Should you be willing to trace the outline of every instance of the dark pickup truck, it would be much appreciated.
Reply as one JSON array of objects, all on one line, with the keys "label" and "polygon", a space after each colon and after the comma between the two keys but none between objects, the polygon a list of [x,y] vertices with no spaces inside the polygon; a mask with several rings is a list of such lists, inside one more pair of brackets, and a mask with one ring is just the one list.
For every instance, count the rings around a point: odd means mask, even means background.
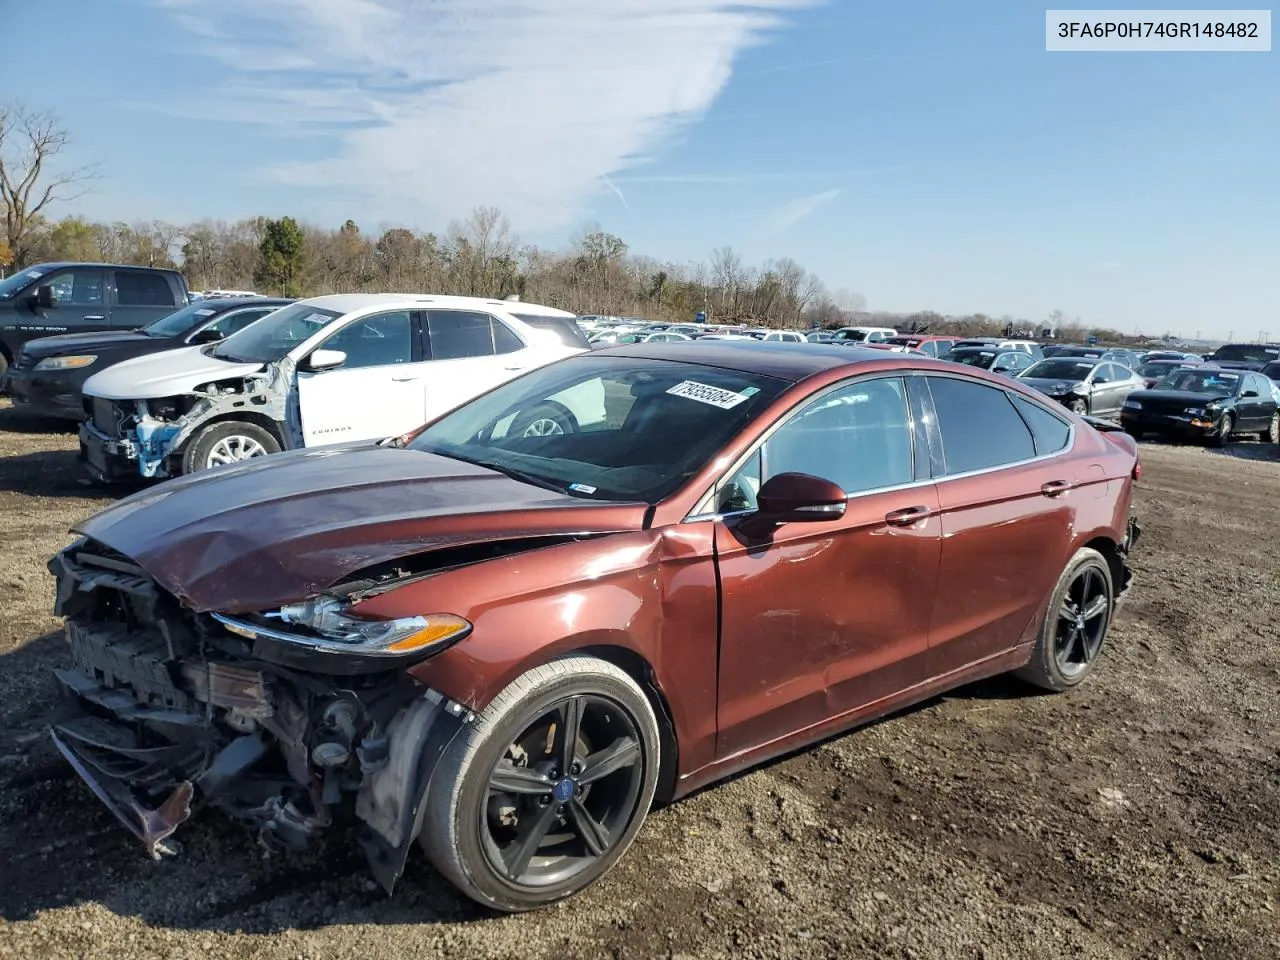
[{"label": "dark pickup truck", "polygon": [[190,301],[185,278],[175,270],[110,264],[57,262],[32,266],[0,281],[0,378],[26,341],[57,334],[136,329],[172,312]]}]

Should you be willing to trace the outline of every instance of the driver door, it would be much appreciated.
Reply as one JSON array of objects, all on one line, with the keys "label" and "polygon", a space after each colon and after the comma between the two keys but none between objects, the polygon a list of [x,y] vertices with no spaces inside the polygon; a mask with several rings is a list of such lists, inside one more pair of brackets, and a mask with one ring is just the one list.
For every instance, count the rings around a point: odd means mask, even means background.
[{"label": "driver door", "polygon": [[338,368],[315,372],[307,371],[305,361],[299,366],[297,377],[300,416],[305,446],[378,439],[405,434],[425,421],[426,363],[421,359],[412,311],[397,310],[370,315],[345,326],[322,343],[320,349],[343,351],[347,360]]},{"label": "driver door", "polygon": [[[929,630],[941,552],[939,502],[923,449],[919,453],[904,379],[890,376],[845,382],[810,400],[772,432],[719,491],[713,537],[722,592],[717,757],[724,758],[783,738],[833,717],[859,710],[925,680]],[[831,521],[783,524],[765,539],[744,534],[739,525],[754,509],[755,495],[763,481],[782,472],[804,472],[836,482],[850,495],[845,516]]]}]

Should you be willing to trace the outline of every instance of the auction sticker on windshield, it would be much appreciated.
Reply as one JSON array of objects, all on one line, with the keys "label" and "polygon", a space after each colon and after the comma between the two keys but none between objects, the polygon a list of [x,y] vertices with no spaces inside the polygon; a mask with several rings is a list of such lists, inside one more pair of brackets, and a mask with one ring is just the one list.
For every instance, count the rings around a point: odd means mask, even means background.
[{"label": "auction sticker on windshield", "polygon": [[703,403],[725,409],[730,409],[749,399],[749,395],[689,380],[685,380],[665,391],[671,395],[683,397]]}]

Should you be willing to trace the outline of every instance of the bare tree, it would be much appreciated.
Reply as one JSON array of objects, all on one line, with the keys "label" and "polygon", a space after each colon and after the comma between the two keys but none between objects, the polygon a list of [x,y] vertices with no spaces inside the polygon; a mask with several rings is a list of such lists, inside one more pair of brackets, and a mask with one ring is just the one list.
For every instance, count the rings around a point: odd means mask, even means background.
[{"label": "bare tree", "polygon": [[34,226],[39,223],[41,214],[51,203],[73,199],[84,193],[83,185],[96,174],[92,165],[60,171],[54,168],[55,159],[70,144],[69,136],[55,116],[28,109],[19,104],[0,105],[0,201],[3,205],[5,228],[4,239],[19,266],[24,266],[29,236]]}]

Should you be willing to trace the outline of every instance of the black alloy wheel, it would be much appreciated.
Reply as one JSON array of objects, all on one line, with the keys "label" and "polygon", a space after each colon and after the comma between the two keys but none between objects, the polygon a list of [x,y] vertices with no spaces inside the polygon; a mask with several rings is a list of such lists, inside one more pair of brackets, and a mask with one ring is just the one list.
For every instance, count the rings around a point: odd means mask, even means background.
[{"label": "black alloy wheel", "polygon": [[1072,680],[1086,671],[1099,655],[1107,628],[1111,607],[1110,585],[1099,570],[1091,566],[1085,566],[1076,575],[1070,584],[1058,609],[1058,619],[1055,632],[1054,655],[1059,671],[1065,679]]},{"label": "black alloy wheel", "polygon": [[566,883],[604,857],[634,818],[643,782],[643,755],[636,723],[621,705],[601,696],[571,696],[538,717],[519,734],[490,771],[485,802],[479,813],[482,848],[492,868],[518,887],[533,888]]}]

